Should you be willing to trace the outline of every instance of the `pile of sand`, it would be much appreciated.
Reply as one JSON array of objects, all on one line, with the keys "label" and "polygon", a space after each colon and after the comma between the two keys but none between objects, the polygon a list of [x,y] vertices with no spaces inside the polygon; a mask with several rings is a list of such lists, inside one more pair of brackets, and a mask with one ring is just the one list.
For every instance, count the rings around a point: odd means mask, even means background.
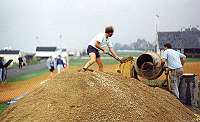
[{"label": "pile of sand", "polygon": [[93,122],[102,121],[146,121],[151,122],[162,121],[173,122],[171,121],[182,122],[188,122],[194,120],[194,114],[177,100],[175,97],[168,92],[159,88],[150,87],[138,81],[129,79],[126,78],[113,73],[90,72],[80,73],[75,72],[73,73],[66,73],[58,76],[53,80],[48,81],[43,84],[44,85],[19,101],[14,105],[10,106],[1,116],[0,121],[20,121],[18,122],[27,121],[73,121],[95,121]]}]

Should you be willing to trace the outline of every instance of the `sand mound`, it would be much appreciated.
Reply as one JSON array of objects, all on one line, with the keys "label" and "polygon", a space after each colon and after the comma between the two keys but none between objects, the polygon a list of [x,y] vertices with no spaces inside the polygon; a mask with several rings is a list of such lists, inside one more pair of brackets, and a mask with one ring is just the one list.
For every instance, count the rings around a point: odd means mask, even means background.
[{"label": "sand mound", "polygon": [[95,122],[100,121],[139,121],[154,122],[158,121],[161,122],[163,121],[170,122],[174,121],[179,122],[188,122],[193,120],[194,114],[177,100],[175,97],[168,92],[159,88],[155,88],[147,86],[140,82],[135,80],[130,80],[116,74],[112,73],[89,72],[81,73],[73,72],[75,73],[67,73],[57,76],[55,80],[48,81],[40,88],[36,90],[24,98],[19,101],[14,105],[10,106],[1,116],[0,121],[17,121],[21,122],[26,121],[71,121],[91,121]]}]

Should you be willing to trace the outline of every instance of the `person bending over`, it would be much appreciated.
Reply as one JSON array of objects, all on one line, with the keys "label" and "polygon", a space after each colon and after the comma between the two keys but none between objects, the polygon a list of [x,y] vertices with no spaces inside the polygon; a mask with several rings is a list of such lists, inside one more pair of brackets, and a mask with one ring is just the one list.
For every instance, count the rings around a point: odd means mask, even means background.
[{"label": "person bending over", "polygon": [[[105,26],[105,31],[104,33],[100,33],[95,36],[88,45],[87,49],[87,53],[90,57],[90,60],[85,64],[83,68],[78,71],[86,71],[90,66],[96,62],[98,65],[99,71],[103,71],[103,65],[102,60],[100,56],[99,51],[101,51],[105,54],[110,52],[111,55],[120,60],[118,56],[115,51],[114,52],[113,46],[109,38],[113,35],[114,31],[113,27],[111,26],[107,26],[106,28]],[[110,51],[108,52],[107,52],[106,48],[110,49],[108,50]]]}]

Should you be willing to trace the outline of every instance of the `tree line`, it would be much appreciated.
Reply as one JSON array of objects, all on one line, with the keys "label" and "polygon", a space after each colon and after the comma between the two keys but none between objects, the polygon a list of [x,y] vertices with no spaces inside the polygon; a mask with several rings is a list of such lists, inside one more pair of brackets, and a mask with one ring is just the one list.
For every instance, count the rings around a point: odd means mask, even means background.
[{"label": "tree line", "polygon": [[137,41],[135,42],[131,42],[130,44],[126,44],[116,43],[114,44],[114,48],[117,50],[153,50],[155,48],[155,44],[154,46],[153,44],[149,42],[144,39],[137,39]]}]

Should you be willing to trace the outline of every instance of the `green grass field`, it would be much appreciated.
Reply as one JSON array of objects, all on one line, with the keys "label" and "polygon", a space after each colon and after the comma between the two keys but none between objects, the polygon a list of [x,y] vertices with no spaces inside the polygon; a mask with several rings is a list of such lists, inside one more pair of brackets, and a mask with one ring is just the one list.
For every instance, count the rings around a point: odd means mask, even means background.
[{"label": "green grass field", "polygon": [[[140,52],[117,52],[118,56],[123,57],[127,57],[132,56],[133,57],[137,57],[143,53]],[[103,54],[101,52],[101,56],[104,57],[109,57],[109,55]]]},{"label": "green grass field", "polygon": [[129,57],[129,56],[133,57],[137,57],[143,53],[140,52],[117,52],[117,54],[121,57]]},{"label": "green grass field", "polygon": [[187,62],[200,62],[200,58],[187,58]]},{"label": "green grass field", "polygon": [[[90,59],[71,59],[69,63],[71,67],[72,66],[82,66]],[[140,52],[118,52],[118,55],[121,57],[129,57],[129,56],[133,57],[137,57],[143,53]],[[107,65],[112,64],[117,64],[118,62],[114,59],[103,59],[103,63]],[[187,62],[200,62],[200,58],[187,58]],[[103,57],[109,57],[108,55],[102,54],[100,55]]]},{"label": "green grass field", "polygon": [[[70,66],[82,66],[90,59],[71,59],[69,63]],[[103,64],[109,65],[110,64],[117,64],[118,62],[116,60],[112,59],[103,59]]]},{"label": "green grass field", "polygon": [[4,103],[0,104],[0,115],[8,106],[8,105]]},{"label": "green grass field", "polygon": [[[69,63],[70,66],[82,66],[90,59],[71,59]],[[140,52],[117,52],[117,54],[121,57],[131,57],[129,56],[133,57],[137,57],[143,53]],[[112,58],[110,59],[101,59],[103,60],[103,64],[109,65],[110,64],[115,64],[119,63],[119,62]],[[101,57],[111,57],[109,55],[103,54],[101,52]]]}]

